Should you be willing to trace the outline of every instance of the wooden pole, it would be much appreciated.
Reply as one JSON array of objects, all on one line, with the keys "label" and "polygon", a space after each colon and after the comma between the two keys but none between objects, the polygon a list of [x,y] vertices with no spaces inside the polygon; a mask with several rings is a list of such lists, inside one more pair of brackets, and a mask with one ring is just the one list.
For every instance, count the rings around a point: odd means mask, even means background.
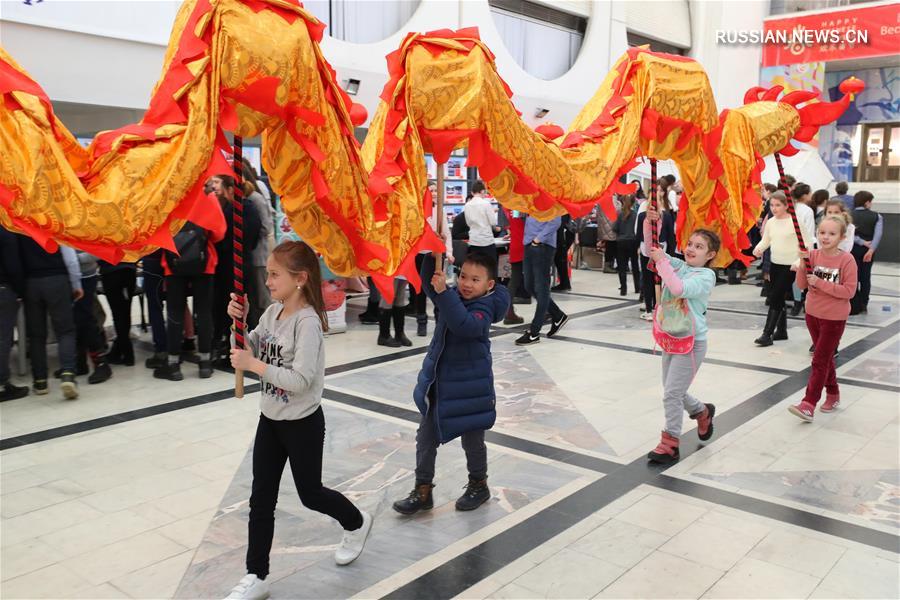
[{"label": "wooden pole", "polygon": [[[233,288],[242,306],[244,301],[243,260],[243,173],[242,137],[235,134],[233,152],[233,167],[235,183],[233,202]],[[234,319],[235,345],[237,349],[244,349],[244,319]],[[243,370],[235,369],[235,396],[243,399],[244,393]]]}]

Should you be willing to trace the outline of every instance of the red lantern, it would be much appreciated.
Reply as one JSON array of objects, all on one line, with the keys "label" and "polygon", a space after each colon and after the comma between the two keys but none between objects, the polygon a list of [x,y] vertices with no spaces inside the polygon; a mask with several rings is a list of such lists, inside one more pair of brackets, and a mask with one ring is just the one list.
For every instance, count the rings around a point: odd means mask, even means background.
[{"label": "red lantern", "polygon": [[853,76],[851,76],[839,84],[839,90],[844,94],[849,94],[851,102],[854,99],[855,95],[861,92],[865,89],[865,82]]}]

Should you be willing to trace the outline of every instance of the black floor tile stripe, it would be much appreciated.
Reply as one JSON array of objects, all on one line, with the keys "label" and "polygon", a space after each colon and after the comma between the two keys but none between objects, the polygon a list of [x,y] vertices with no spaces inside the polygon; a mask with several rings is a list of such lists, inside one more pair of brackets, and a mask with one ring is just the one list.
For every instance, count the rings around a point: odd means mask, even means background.
[{"label": "black floor tile stripe", "polygon": [[[234,390],[230,389],[206,394],[191,398],[143,408],[21,435],[0,439],[0,451],[10,448],[46,441],[134,420],[230,398],[234,396]],[[427,353],[427,345],[351,362],[326,368],[325,373],[326,377]],[[619,304],[586,310],[570,315],[570,320],[619,309],[630,303]],[[493,328],[489,336],[493,338],[516,333],[516,329]],[[152,352],[153,348],[150,342],[143,340],[136,344]],[[245,387],[245,393],[251,393],[259,389],[258,383]],[[246,373],[245,377],[252,380],[259,380],[254,374]],[[224,372],[233,373],[232,369],[216,369]]]},{"label": "black floor tile stripe", "polygon": [[[7,438],[0,440],[0,450],[4,450],[54,439],[157,415],[227,399],[234,397],[234,389],[232,388],[189,398],[133,410],[49,429]],[[252,393],[259,390],[259,384],[245,385],[245,393]]]},{"label": "black floor tile stripe", "polygon": [[[507,448],[602,473],[606,473],[621,467],[621,463],[614,462],[575,451],[517,437],[513,435],[488,430],[485,437],[486,441]],[[401,419],[413,423],[419,423],[421,415],[416,408],[404,408],[326,387],[323,391],[323,398],[379,414]]]},{"label": "black floor tile stripe", "polygon": [[649,484],[656,487],[720,505],[726,506],[776,520],[900,554],[900,538],[896,535],[813,513],[729,491],[666,475],[661,475]]},{"label": "black floor tile stripe", "polygon": [[[643,484],[656,485],[669,467],[651,465],[642,457],[609,473],[601,479],[534,515],[525,521],[502,532],[384,596],[391,599],[452,598],[553,537]],[[759,500],[737,506],[752,513],[753,506],[767,516],[876,547],[896,550],[900,537],[859,526],[839,527],[836,519],[817,519],[813,513]],[[804,369],[778,382],[728,410],[716,415],[715,423],[716,436],[720,436],[734,430],[805,387],[810,369]],[[839,360],[851,360],[900,333],[900,322],[895,322],[842,349]],[[705,488],[711,503],[719,501],[726,505],[737,504],[739,497],[733,498],[715,488]],[[703,448],[699,443],[687,442],[691,430],[681,438],[685,441],[680,448],[682,459]]]},{"label": "black floor tile stripe", "polygon": [[[729,308],[718,306],[709,306],[708,309],[710,311],[744,315],[762,317],[767,317],[766,313]],[[850,327],[870,329],[878,329],[882,327],[882,325],[878,325],[865,323],[859,323],[851,321],[848,321],[846,325]],[[792,321],[797,321],[805,323],[805,316],[788,316],[787,318]]]}]

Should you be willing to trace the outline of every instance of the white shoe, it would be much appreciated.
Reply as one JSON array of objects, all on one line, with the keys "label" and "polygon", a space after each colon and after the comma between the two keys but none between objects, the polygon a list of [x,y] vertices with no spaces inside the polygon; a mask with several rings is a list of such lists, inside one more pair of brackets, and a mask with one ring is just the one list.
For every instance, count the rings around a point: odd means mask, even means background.
[{"label": "white shoe", "polygon": [[651,312],[642,312],[640,316],[641,319],[647,321],[652,321],[653,319],[653,313]]},{"label": "white shoe", "polygon": [[373,523],[373,517],[365,511],[361,511],[363,518],[363,524],[359,529],[352,531],[344,531],[343,537],[340,545],[335,553],[335,560],[337,565],[346,565],[351,563],[361,554]]},{"label": "white shoe", "polygon": [[267,582],[258,578],[255,574],[246,574],[240,581],[231,591],[225,600],[266,600],[269,596],[269,587]]}]

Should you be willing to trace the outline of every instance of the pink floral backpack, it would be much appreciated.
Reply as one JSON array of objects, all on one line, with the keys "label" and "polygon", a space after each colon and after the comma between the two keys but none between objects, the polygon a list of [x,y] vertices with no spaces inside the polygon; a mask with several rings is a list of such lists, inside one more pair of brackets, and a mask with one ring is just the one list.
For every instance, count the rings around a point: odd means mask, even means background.
[{"label": "pink floral backpack", "polygon": [[695,325],[693,317],[684,299],[672,296],[664,286],[660,301],[657,305],[654,313],[652,333],[655,341],[664,352],[671,354],[687,354],[692,351],[695,339]]}]

